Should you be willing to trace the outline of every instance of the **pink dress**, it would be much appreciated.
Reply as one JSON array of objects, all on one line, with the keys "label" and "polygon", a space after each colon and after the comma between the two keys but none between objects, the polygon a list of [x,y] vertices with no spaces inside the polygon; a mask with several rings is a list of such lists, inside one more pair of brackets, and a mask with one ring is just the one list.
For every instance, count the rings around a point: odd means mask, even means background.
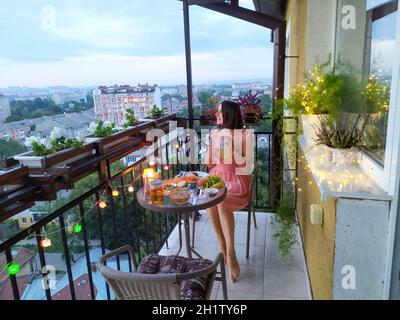
[{"label": "pink dress", "polygon": [[250,189],[251,175],[237,175],[236,170],[238,166],[233,160],[233,164],[224,164],[222,160],[221,163],[216,165],[211,169],[209,174],[219,176],[223,179],[227,188],[227,195],[223,202],[222,201],[220,205],[227,209],[234,211],[240,210],[246,207],[248,202],[248,196]]}]

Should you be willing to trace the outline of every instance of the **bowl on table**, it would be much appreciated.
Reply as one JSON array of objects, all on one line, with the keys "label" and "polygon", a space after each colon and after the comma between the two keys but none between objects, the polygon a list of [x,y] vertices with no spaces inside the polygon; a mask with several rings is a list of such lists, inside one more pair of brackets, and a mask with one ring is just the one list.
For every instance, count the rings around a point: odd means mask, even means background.
[{"label": "bowl on table", "polygon": [[191,197],[191,192],[188,190],[181,190],[179,191],[173,192],[169,194],[169,200],[171,203],[178,204],[186,204],[189,200]]}]

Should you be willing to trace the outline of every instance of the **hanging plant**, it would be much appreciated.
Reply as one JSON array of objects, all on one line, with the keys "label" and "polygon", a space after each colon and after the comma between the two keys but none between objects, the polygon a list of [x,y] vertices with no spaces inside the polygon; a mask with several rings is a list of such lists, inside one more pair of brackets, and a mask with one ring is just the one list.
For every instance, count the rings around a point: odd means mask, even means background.
[{"label": "hanging plant", "polygon": [[297,224],[295,212],[294,208],[288,204],[286,200],[283,201],[278,208],[276,214],[276,221],[280,227],[274,236],[278,238],[279,246],[280,253],[283,261],[288,264],[293,261],[293,248],[297,243],[296,232]]}]

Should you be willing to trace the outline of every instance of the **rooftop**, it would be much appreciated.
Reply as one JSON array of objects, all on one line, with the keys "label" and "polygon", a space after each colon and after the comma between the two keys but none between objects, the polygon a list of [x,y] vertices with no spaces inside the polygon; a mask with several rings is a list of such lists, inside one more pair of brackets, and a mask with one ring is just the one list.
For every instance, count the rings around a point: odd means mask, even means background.
[{"label": "rooftop", "polygon": [[101,94],[109,94],[130,93],[139,93],[150,92],[154,92],[158,86],[156,84],[154,85],[142,84],[138,84],[138,86],[132,87],[134,86],[124,85],[104,86],[102,86],[98,87],[98,91],[99,90]]}]

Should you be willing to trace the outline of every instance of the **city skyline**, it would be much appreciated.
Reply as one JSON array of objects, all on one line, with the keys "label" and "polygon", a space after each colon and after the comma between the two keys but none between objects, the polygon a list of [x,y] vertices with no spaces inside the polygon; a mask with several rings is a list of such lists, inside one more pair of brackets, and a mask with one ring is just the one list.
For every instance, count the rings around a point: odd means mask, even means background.
[{"label": "city skyline", "polygon": [[[62,86],[96,86],[103,82],[136,84],[138,78],[142,82],[157,83],[161,85],[186,84],[182,3],[176,0],[116,1],[105,0],[97,1],[48,1],[40,0],[33,3],[26,1],[25,6],[21,7],[20,3],[5,3],[0,12],[0,62],[0,73],[7,76],[0,79],[0,88],[20,86],[37,87]],[[211,12],[193,5],[190,9],[191,19],[193,82],[198,84],[233,79],[245,79],[268,78],[272,76],[273,54],[268,30],[218,13]],[[242,6],[252,7],[252,0],[241,1]]]}]

